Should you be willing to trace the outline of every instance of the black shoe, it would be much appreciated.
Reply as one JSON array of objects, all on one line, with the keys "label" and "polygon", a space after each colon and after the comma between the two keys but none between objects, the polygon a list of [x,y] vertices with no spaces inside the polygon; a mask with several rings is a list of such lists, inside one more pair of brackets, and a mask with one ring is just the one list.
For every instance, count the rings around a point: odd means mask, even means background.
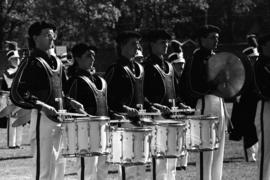
[{"label": "black shoe", "polygon": [[186,167],[184,166],[180,166],[175,168],[177,169],[175,170],[180,170],[178,171],[182,170],[186,170]]}]

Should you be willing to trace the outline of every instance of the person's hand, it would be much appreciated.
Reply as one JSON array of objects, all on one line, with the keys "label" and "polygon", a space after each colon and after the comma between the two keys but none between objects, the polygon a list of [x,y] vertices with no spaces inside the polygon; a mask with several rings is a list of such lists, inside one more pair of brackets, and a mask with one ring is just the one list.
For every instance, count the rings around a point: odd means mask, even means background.
[{"label": "person's hand", "polygon": [[170,108],[164,105],[163,105],[156,103],[153,105],[158,109],[164,114],[170,114],[171,112]]},{"label": "person's hand", "polygon": [[85,113],[83,105],[77,101],[72,99],[71,101],[70,99],[70,104],[72,108],[76,110],[77,112],[81,113]]},{"label": "person's hand", "polygon": [[151,106],[150,109],[151,112],[158,112],[159,114],[160,110],[154,106]]},{"label": "person's hand", "polygon": [[129,107],[125,105],[122,107],[124,108],[126,112],[128,117],[138,117],[139,115],[138,110],[137,110],[134,108]]},{"label": "person's hand", "polygon": [[44,112],[45,115],[50,118],[56,118],[58,116],[57,111],[54,107],[42,102],[37,102],[37,104],[41,107],[41,111]]},{"label": "person's hand", "polygon": [[114,113],[113,116],[114,119],[121,120],[125,120],[126,119],[124,115],[119,115],[121,114]]},{"label": "person's hand", "polygon": [[178,109],[191,109],[191,107],[186,105],[182,103],[179,103],[178,107],[180,108]]}]

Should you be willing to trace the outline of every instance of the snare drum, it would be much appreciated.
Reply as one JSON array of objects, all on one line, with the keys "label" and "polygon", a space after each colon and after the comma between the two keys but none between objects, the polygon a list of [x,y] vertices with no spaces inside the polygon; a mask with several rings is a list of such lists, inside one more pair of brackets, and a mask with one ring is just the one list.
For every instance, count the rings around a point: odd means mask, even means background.
[{"label": "snare drum", "polygon": [[108,155],[107,148],[107,130],[108,126],[109,118],[104,116],[103,116],[93,118],[91,117],[85,117],[67,118],[63,121],[64,137],[64,147],[62,153],[64,157],[72,157],[95,156]]},{"label": "snare drum", "polygon": [[149,128],[135,127],[124,128],[112,127],[110,129],[110,145],[109,152],[110,152],[107,158],[107,162],[109,163],[125,165],[141,165],[152,162],[151,161],[151,155],[150,151],[151,139],[151,131],[153,131]]},{"label": "snare drum", "polygon": [[185,123],[178,121],[168,119],[165,119],[161,120],[157,120],[153,122],[152,129],[152,135],[153,135],[151,147],[152,149],[152,155],[158,158],[160,157],[173,158],[177,158],[181,156],[182,156],[184,148],[184,142],[183,144],[185,137]]},{"label": "snare drum", "polygon": [[219,140],[217,131],[218,129],[218,117],[212,116],[207,116],[201,115],[203,116],[190,116],[186,121],[187,126],[186,139],[185,146],[186,144],[186,149],[190,151],[211,151],[217,149],[219,146]]}]

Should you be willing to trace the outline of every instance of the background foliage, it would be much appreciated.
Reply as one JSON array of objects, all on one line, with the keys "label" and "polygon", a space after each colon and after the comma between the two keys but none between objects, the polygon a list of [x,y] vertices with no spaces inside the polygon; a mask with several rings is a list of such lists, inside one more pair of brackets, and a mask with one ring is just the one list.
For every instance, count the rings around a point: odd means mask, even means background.
[{"label": "background foliage", "polygon": [[71,45],[76,42],[85,41],[96,45],[100,47],[109,47],[113,45],[115,35],[120,31],[125,30],[137,30],[144,32],[153,28],[164,28],[176,36],[176,38],[182,40],[190,38],[195,38],[196,29],[200,26],[207,23],[217,25],[222,28],[222,42],[227,43],[244,41],[246,34],[251,33],[259,34],[270,30],[270,2],[267,0],[135,0],[43,0],[2,0],[0,4],[0,49],[2,49],[5,40],[13,40],[18,41],[20,47],[27,47],[27,30],[30,24],[37,20],[45,20],[50,21],[56,24],[58,28],[58,44]]}]

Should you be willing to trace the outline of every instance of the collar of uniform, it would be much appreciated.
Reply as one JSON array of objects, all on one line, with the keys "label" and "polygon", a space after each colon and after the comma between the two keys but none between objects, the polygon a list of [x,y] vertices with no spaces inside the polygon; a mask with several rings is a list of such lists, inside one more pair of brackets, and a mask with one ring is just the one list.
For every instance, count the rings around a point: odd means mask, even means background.
[{"label": "collar of uniform", "polygon": [[164,71],[165,68],[165,63],[164,59],[162,59],[157,56],[152,54],[149,58],[150,62],[154,65],[155,64],[159,65]]},{"label": "collar of uniform", "polygon": [[118,60],[117,62],[119,62],[117,63],[123,66],[130,66],[133,62],[127,58],[123,56],[121,56]]},{"label": "collar of uniform", "polygon": [[118,64],[120,64],[122,66],[128,66],[133,73],[135,73],[135,65],[133,60],[129,60],[128,58],[121,56],[118,60]]},{"label": "collar of uniform", "polygon": [[200,48],[200,49],[203,54],[208,55],[212,55],[212,50],[207,49],[203,47]]},{"label": "collar of uniform", "polygon": [[90,80],[94,81],[95,78],[94,77],[91,73],[89,69],[89,72],[88,70],[80,69],[82,68],[77,68],[75,72],[75,75],[78,76],[85,76],[89,78]]},{"label": "collar of uniform", "polygon": [[48,60],[50,58],[47,53],[39,49],[35,49],[32,53],[32,55],[43,58],[44,60]]},{"label": "collar of uniform", "polygon": [[34,57],[40,57],[46,61],[49,65],[51,68],[55,69],[57,65],[57,63],[54,56],[50,56],[47,54],[48,53],[39,49],[35,49],[32,54]]}]

